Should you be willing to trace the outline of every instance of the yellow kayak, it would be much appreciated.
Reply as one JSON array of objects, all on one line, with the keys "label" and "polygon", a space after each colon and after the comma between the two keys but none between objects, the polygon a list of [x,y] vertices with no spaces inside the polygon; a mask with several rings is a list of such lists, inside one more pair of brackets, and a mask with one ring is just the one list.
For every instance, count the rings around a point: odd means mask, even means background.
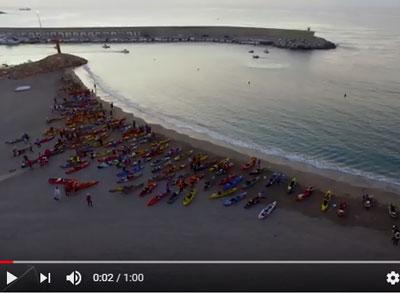
[{"label": "yellow kayak", "polygon": [[206,155],[202,155],[199,159],[200,163],[201,162],[205,161],[208,157],[208,155],[204,154]]},{"label": "yellow kayak", "polygon": [[167,142],[166,144],[160,145],[159,150],[164,150],[168,148],[169,144]]},{"label": "yellow kayak", "polygon": [[159,141],[152,143],[151,142],[151,146],[156,146],[167,143],[168,141],[169,143],[169,139],[164,139],[166,140]]},{"label": "yellow kayak", "polygon": [[229,189],[225,191],[220,191],[216,193],[210,195],[209,198],[210,199],[215,199],[223,197],[231,194],[237,191],[239,189],[235,187],[230,189]]},{"label": "yellow kayak", "polygon": [[123,186],[118,186],[113,189],[109,190],[109,192],[121,192],[123,190]]},{"label": "yellow kayak", "polygon": [[191,189],[191,190],[188,196],[186,196],[183,200],[183,205],[186,206],[191,203],[195,196],[197,192],[197,190],[195,189]]},{"label": "yellow kayak", "polygon": [[106,151],[100,152],[99,152],[95,154],[95,158],[99,158],[107,156],[111,154],[113,152],[109,150]]},{"label": "yellow kayak", "polygon": [[189,156],[193,153],[193,150],[190,150],[182,154],[175,157],[174,160],[177,161],[185,158]]},{"label": "yellow kayak", "polygon": [[139,150],[131,154],[131,158],[135,158],[143,155],[147,153],[149,151],[146,149],[142,149],[144,150]]},{"label": "yellow kayak", "polygon": [[80,156],[72,156],[68,158],[67,161],[73,163],[77,163],[81,161],[81,160]]},{"label": "yellow kayak", "polygon": [[330,190],[328,190],[325,194],[322,201],[321,206],[321,211],[327,211],[328,208],[330,204],[332,194]]},{"label": "yellow kayak", "polygon": [[208,169],[210,170],[208,171],[213,171],[217,169],[222,165],[223,165],[229,162],[230,159],[228,158],[226,158],[222,160],[212,167]]},{"label": "yellow kayak", "polygon": [[45,136],[53,136],[57,135],[60,131],[62,129],[56,128],[51,128],[49,129],[44,131],[43,134]]}]

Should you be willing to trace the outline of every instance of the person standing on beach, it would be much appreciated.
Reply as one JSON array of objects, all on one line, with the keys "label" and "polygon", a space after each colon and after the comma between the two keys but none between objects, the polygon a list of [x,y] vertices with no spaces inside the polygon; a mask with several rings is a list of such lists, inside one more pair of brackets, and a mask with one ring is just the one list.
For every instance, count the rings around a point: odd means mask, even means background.
[{"label": "person standing on beach", "polygon": [[61,194],[60,190],[58,186],[56,186],[54,190],[54,200],[58,200],[56,201],[60,200],[61,196]]},{"label": "person standing on beach", "polygon": [[134,119],[132,122],[133,128],[136,128],[136,121]]},{"label": "person standing on beach", "polygon": [[89,207],[93,207],[93,203],[91,197],[91,196],[88,192],[86,195],[86,199],[88,206]]},{"label": "person standing on beach", "polygon": [[111,109],[112,111],[113,109],[113,103],[112,101],[110,105]]},{"label": "person standing on beach", "polygon": [[23,141],[24,139],[25,144],[28,144],[29,142],[29,135],[25,133],[22,134]]},{"label": "person standing on beach", "polygon": [[183,180],[180,180],[178,183],[179,191],[182,192],[184,188],[184,184]]},{"label": "person standing on beach", "polygon": [[257,163],[258,169],[261,169],[261,159],[257,159]]}]

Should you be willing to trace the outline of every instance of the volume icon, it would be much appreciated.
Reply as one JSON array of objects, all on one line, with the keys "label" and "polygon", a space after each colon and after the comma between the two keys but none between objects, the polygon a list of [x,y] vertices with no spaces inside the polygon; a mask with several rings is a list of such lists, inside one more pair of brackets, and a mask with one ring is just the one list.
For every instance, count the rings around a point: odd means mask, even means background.
[{"label": "volume icon", "polygon": [[66,281],[68,281],[75,286],[80,284],[82,279],[80,272],[75,270],[76,271],[71,272],[71,274],[67,275],[66,276]]}]

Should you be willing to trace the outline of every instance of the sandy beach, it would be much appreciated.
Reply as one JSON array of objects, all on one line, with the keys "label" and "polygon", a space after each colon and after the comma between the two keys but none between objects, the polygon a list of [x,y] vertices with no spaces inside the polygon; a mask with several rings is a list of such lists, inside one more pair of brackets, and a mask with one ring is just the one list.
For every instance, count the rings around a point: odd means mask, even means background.
[{"label": "sandy beach", "polygon": [[[275,259],[318,260],[331,259],[356,260],[398,259],[400,248],[391,244],[391,227],[399,221],[389,218],[386,205],[391,202],[399,206],[399,195],[387,190],[382,190],[372,183],[365,185],[338,177],[330,178],[276,161],[262,161],[261,166],[269,169],[262,175],[268,177],[275,171],[282,171],[289,180],[284,183],[266,188],[264,178],[247,190],[247,198],[235,205],[226,207],[222,204],[228,197],[210,200],[208,196],[221,188],[216,184],[208,191],[203,190],[204,182],[214,174],[204,170],[205,178],[196,183],[197,194],[189,206],[182,206],[182,199],[190,192],[187,187],[174,204],[167,204],[167,197],[151,207],[145,205],[150,199],[165,189],[166,181],[159,181],[156,190],[143,197],[138,197],[139,189],[128,194],[108,192],[117,185],[115,175],[122,171],[114,166],[103,169],[97,169],[97,160],[92,160],[90,166],[70,175],[64,175],[65,169],[60,168],[75,151],[71,149],[51,157],[47,166],[21,169],[22,156],[13,157],[12,147],[24,148],[24,141],[13,145],[4,144],[6,140],[18,138],[24,131],[31,136],[31,141],[42,137],[42,132],[51,127],[66,127],[63,120],[46,125],[46,119],[58,116],[50,110],[56,96],[60,102],[67,95],[61,91],[64,70],[50,73],[41,73],[19,79],[1,79],[0,131],[3,141],[0,145],[0,228],[2,232],[0,243],[0,259],[49,260],[95,259],[112,260],[156,259],[169,260],[264,260]],[[250,178],[249,171],[241,171],[239,167],[250,161],[252,154],[243,153],[203,140],[198,140],[157,125],[150,125],[158,141],[169,137],[169,147],[181,147],[185,151],[193,149],[195,154],[208,154],[208,161],[229,157],[235,165],[228,173],[243,175],[245,179]],[[58,202],[52,198],[55,185],[47,184],[50,177],[77,178],[80,182],[98,180],[99,184],[66,197],[62,188],[62,197]],[[126,118],[125,122],[131,126],[133,118],[139,126],[145,121],[114,106],[113,118]],[[264,205],[277,200],[277,209],[266,219],[260,220],[256,217]],[[323,194],[329,189],[334,192],[331,205],[327,212],[321,212],[320,207]],[[361,196],[366,193],[378,195],[373,207],[368,210],[361,205]],[[152,177],[150,163],[144,163],[143,176],[126,184],[145,183]],[[298,203],[294,198],[309,185],[314,185],[318,189],[308,198]],[[247,210],[243,208],[248,199],[255,196],[261,191],[265,196],[261,203]],[[27,152],[28,158],[36,158],[38,153],[55,145],[55,140],[33,148],[33,153]],[[344,200],[349,204],[344,217],[339,218],[333,205]],[[293,194],[287,194],[287,183],[294,175],[299,183]],[[86,206],[85,193],[90,191],[93,201],[93,208]],[[31,90],[20,92],[14,92],[15,87],[30,84]],[[115,139],[121,139],[121,132],[115,129],[110,136]],[[177,174],[194,173],[187,166]],[[110,108],[108,103],[100,101],[108,115]],[[137,147],[151,149],[150,142]],[[68,77],[78,78],[68,71]],[[177,186],[172,186],[172,192],[177,190]],[[96,152],[106,150],[97,147]]]}]

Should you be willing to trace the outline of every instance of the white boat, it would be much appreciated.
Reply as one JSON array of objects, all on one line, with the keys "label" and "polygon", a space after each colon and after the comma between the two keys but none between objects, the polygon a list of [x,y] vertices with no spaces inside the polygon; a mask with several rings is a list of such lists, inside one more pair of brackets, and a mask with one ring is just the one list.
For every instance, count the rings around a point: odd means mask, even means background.
[{"label": "white boat", "polygon": [[277,202],[275,201],[269,204],[263,209],[261,211],[258,216],[259,219],[263,219],[269,215],[276,207]]},{"label": "white boat", "polygon": [[253,59],[258,59],[260,57],[257,55],[253,55],[253,57],[252,55]]},{"label": "white boat", "polygon": [[27,85],[25,86],[20,86],[16,87],[14,91],[17,92],[26,91],[31,89],[31,86],[27,86]]},{"label": "white boat", "polygon": [[0,38],[0,45],[19,45],[21,41],[17,39],[13,38]]},{"label": "white boat", "polygon": [[270,52],[268,51],[270,50],[266,49],[265,48],[264,53],[268,54]]},{"label": "white boat", "polygon": [[110,46],[106,44],[105,44],[101,47],[105,49],[111,48],[110,47]]},{"label": "white boat", "polygon": [[126,54],[130,53],[130,51],[126,49],[125,49],[121,51],[121,53],[125,53]]},{"label": "white boat", "polygon": [[31,8],[27,7],[22,7],[24,8],[19,8],[20,11],[31,11]]}]

